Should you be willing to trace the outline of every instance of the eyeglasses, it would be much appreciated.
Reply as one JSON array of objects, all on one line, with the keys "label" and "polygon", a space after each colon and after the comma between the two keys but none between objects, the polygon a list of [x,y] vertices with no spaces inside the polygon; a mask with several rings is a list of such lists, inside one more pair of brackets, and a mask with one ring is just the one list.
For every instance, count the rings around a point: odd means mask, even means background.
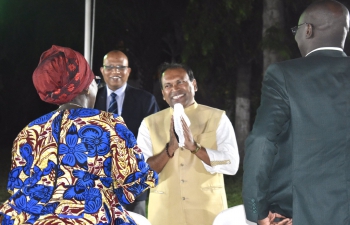
[{"label": "eyeglasses", "polygon": [[114,69],[116,69],[118,71],[123,71],[129,67],[127,66],[111,66],[103,65],[103,66],[105,70],[110,72],[111,71]]},{"label": "eyeglasses", "polygon": [[291,28],[291,30],[294,36],[295,36],[299,27],[305,24],[309,24],[310,23],[305,23],[307,22],[303,23]]},{"label": "eyeglasses", "polygon": [[97,84],[97,86],[99,86],[101,82],[101,80],[102,80],[100,76],[95,76],[95,81]]}]

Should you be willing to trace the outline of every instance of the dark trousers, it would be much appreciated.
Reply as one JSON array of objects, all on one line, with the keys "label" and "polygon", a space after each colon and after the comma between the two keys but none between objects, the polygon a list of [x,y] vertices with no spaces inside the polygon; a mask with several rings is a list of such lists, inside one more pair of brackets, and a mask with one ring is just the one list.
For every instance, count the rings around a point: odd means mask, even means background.
[{"label": "dark trousers", "polygon": [[135,213],[137,213],[147,218],[146,213],[146,200],[148,199],[149,193],[149,189],[147,190],[137,197],[133,203],[127,205],[123,205],[123,206],[127,211],[131,211]]},{"label": "dark trousers", "polygon": [[124,205],[124,207],[127,211],[131,211],[135,213],[137,213],[145,217],[146,217],[146,200],[141,200],[143,201],[136,201],[130,204],[126,205]]}]

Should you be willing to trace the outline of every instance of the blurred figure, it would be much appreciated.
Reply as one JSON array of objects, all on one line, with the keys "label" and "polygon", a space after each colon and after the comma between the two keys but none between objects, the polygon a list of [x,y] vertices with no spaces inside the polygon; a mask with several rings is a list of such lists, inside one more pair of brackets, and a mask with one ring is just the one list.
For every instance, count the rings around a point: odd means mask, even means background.
[{"label": "blurred figure", "polygon": [[[239,157],[234,130],[230,121],[224,111],[206,106],[197,104],[194,98],[197,86],[192,70],[181,64],[171,64],[165,63],[160,68],[161,87],[164,99],[170,107],[145,118],[141,124],[137,139],[150,167],[159,173],[159,187],[150,190],[150,196],[148,208],[148,217],[152,225],[170,225],[189,224],[212,225],[214,219],[222,210],[227,209],[227,204],[223,174],[233,175],[237,172],[239,164]],[[180,134],[177,140],[174,130],[174,121]],[[175,116],[179,105],[183,110],[181,116]],[[190,126],[185,122],[185,118],[189,118]]]},{"label": "blurred figure", "polygon": [[115,114],[93,109],[97,91],[97,85],[94,79],[95,77],[83,56],[79,53],[68,48],[57,46],[53,46],[41,55],[40,62],[33,75],[34,85],[41,99],[46,102],[59,105],[58,109],[43,116],[33,121],[22,130],[14,141],[12,152],[12,167],[9,174],[8,187],[11,197],[0,208],[0,213],[2,217],[2,224],[136,224],[121,204],[127,204],[134,201],[136,196],[157,183],[157,173],[149,169],[132,133],[126,127],[122,119]]},{"label": "blurred figure", "polygon": [[243,197],[247,219],[263,225],[267,224],[324,225],[328,224],[350,225],[350,148],[348,139],[350,135],[350,113],[349,109],[350,89],[350,60],[343,51],[346,36],[349,30],[349,11],[345,6],[336,1],[327,0],[313,2],[301,15],[297,27],[291,28],[301,53],[302,58],[276,63],[269,66],[265,75],[262,88],[261,104],[258,110],[253,129],[246,142],[243,184]]},{"label": "blurred figure", "polygon": [[[99,89],[97,95],[95,108],[118,114],[118,115],[122,116],[129,130],[137,137],[139,127],[143,119],[147,116],[159,111],[159,108],[154,96],[148,92],[140,89],[135,88],[127,84],[128,79],[131,69],[128,65],[128,58],[122,51],[113,50],[105,55],[103,61],[103,65],[100,69],[104,79],[106,86]],[[138,196],[134,202],[123,206],[128,210],[146,216],[145,207],[146,209],[146,200],[150,191],[146,191],[142,195]]]}]

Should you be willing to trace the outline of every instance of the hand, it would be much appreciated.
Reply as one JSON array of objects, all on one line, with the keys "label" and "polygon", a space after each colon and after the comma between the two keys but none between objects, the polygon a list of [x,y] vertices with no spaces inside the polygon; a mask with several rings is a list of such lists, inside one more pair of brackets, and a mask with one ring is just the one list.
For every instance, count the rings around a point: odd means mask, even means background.
[{"label": "hand", "polygon": [[[259,220],[258,223],[260,225],[292,225],[292,220],[291,218],[287,218],[277,213],[273,213],[270,211],[268,215],[269,216],[262,220]],[[275,217],[276,218],[283,218],[283,220],[278,222],[274,222]]]},{"label": "hand", "polygon": [[169,151],[174,152],[177,148],[178,150],[179,145],[178,147],[178,142],[175,135],[174,130],[174,121],[172,117],[171,121],[170,130],[170,136],[169,147]]},{"label": "hand", "polygon": [[191,151],[195,150],[197,147],[194,141],[191,131],[187,125],[184,119],[182,118],[184,117],[181,117],[181,121],[184,133],[184,137],[185,141],[184,142],[185,148]]}]

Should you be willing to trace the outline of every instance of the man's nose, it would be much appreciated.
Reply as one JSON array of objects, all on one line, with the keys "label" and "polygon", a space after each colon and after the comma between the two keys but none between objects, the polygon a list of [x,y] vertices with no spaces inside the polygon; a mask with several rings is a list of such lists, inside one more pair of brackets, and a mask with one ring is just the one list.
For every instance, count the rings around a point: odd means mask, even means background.
[{"label": "man's nose", "polygon": [[119,68],[113,67],[112,69],[112,73],[120,73],[120,69]]},{"label": "man's nose", "polygon": [[177,91],[178,90],[178,86],[179,85],[176,84],[172,85],[171,90],[173,91]]}]

